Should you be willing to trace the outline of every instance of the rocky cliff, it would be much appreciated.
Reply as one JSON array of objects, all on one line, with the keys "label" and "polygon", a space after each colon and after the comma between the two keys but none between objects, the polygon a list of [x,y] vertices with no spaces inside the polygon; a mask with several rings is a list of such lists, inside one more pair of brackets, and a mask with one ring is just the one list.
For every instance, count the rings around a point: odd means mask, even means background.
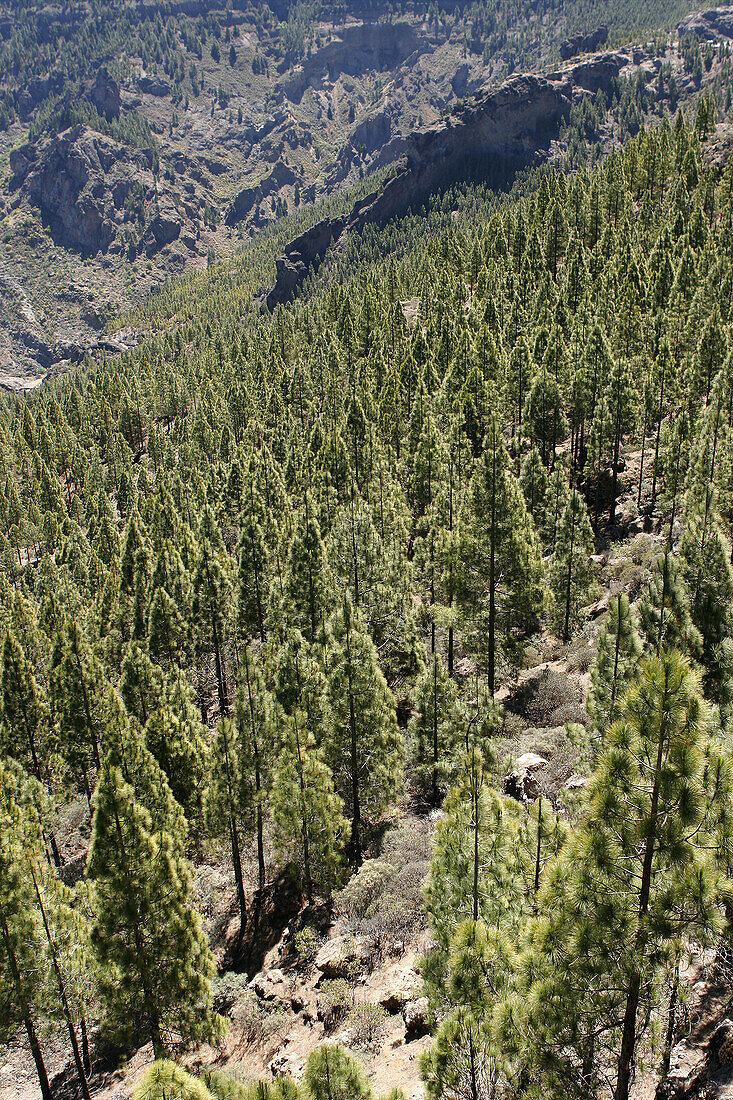
[{"label": "rocky cliff", "polygon": [[83,125],[78,125],[39,142],[25,144],[10,153],[11,176],[10,189],[17,203],[24,197],[39,209],[55,240],[67,247],[76,248],[88,255],[108,250],[116,238],[118,227],[134,216],[128,200],[134,184],[143,193],[152,190],[154,184],[151,155],[122,144]]},{"label": "rocky cliff", "polygon": [[716,41],[722,38],[733,38],[733,7],[719,7],[693,13],[680,22],[677,29],[680,36],[689,34],[694,35],[703,40]]},{"label": "rocky cliff", "polygon": [[369,223],[383,224],[436,187],[483,163],[487,168],[494,162],[533,163],[547,156],[552,140],[558,136],[560,124],[568,117],[574,97],[607,89],[612,81],[631,60],[625,53],[609,53],[596,56],[546,77],[526,75],[511,78],[498,88],[478,95],[440,123],[384,145],[377,166],[400,159],[397,173],[379,190],[360,200],[349,213],[320,222],[293,240],[276,263],[276,279],[265,300],[268,310],[291,300],[310,269],[319,263],[330,246],[336,246],[349,232],[358,231]]}]

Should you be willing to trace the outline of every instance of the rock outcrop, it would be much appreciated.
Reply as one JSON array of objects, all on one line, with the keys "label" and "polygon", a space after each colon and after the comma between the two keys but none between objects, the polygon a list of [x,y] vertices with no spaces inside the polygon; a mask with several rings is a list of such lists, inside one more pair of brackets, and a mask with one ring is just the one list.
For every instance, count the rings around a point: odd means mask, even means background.
[{"label": "rock outcrop", "polygon": [[594,31],[587,34],[578,34],[566,40],[560,44],[560,55],[564,61],[583,53],[591,53],[598,50],[601,46],[605,44],[608,36],[608,26],[601,26]]},{"label": "rock outcrop", "polygon": [[691,34],[703,40],[715,41],[724,38],[733,38],[733,7],[720,7],[701,11],[689,15],[678,24],[677,31],[680,36]]},{"label": "rock outcrop", "polygon": [[708,966],[699,961],[684,977],[685,994],[684,1011],[678,1010],[674,1044],[671,1054],[669,1074],[656,1086],[655,1100],[712,1100],[730,1096],[733,1085],[733,1007],[731,1000],[731,976],[724,945],[717,958]]},{"label": "rock outcrop", "polygon": [[366,967],[370,954],[368,945],[360,938],[348,936],[337,936],[327,941],[320,949],[316,956],[314,963],[315,967],[323,977],[328,979],[339,978],[344,978]]},{"label": "rock outcrop", "polygon": [[430,1030],[429,1019],[429,1006],[427,997],[423,997],[409,1002],[404,1006],[402,1012],[405,1028],[405,1042],[409,1043],[427,1034]]},{"label": "rock outcrop", "polygon": [[[345,26],[331,42],[316,50],[279,82],[278,87],[291,102],[300,103],[306,88],[320,85],[323,80],[333,81],[342,75],[359,75],[369,70],[379,72],[393,69],[410,58],[416,57],[429,48],[428,39],[410,23],[366,22]],[[286,58],[282,72],[288,67],[289,62]]]},{"label": "rock outcrop", "polygon": [[264,300],[269,310],[290,300],[310,270],[322,260],[328,248],[337,244],[345,235],[372,223],[383,224],[433,189],[466,172],[506,162],[530,164],[546,156],[552,140],[557,137],[561,122],[568,117],[574,97],[607,88],[631,59],[624,53],[601,54],[547,77],[524,75],[512,77],[498,88],[477,95],[449,117],[434,126],[413,132],[407,139],[398,138],[386,144],[372,166],[376,168],[400,158],[398,173],[381,188],[358,202],[349,213],[320,222],[293,240],[276,263],[276,281]]},{"label": "rock outcrop", "polygon": [[137,78],[137,87],[143,93],[158,97],[163,97],[169,95],[171,90],[170,84],[165,80],[159,77],[143,74]]},{"label": "rock outcrop", "polygon": [[135,150],[83,125],[78,125],[41,141],[24,145],[11,153],[11,191],[23,195],[38,208],[57,242],[88,255],[106,251],[115,239],[118,225],[125,219],[125,203],[134,179],[140,185],[153,185],[150,157],[140,150]]},{"label": "rock outcrop", "polygon": [[235,197],[226,215],[226,221],[228,225],[234,225],[245,219],[252,210],[258,203],[279,192],[283,187],[295,184],[298,178],[292,168],[282,161],[278,161],[269,174],[262,179],[258,185],[242,189]]},{"label": "rock outcrop", "polygon": [[85,92],[86,96],[101,115],[110,120],[119,116],[121,103],[120,86],[109,73],[105,65],[97,70],[95,80],[89,84]]}]

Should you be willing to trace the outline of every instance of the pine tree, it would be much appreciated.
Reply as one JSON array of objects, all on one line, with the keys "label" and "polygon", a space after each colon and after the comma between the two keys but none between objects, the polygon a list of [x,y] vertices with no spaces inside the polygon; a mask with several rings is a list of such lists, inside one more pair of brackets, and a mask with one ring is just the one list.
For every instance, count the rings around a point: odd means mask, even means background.
[{"label": "pine tree", "polygon": [[690,594],[690,612],[692,620],[702,639],[701,659],[706,669],[705,685],[710,697],[720,702],[729,702],[733,688],[733,617],[731,611],[733,596],[733,572],[731,548],[720,517],[715,508],[716,495],[711,486],[704,495],[704,503],[690,500],[686,509],[684,533],[680,543],[680,555]]},{"label": "pine tree", "polygon": [[243,820],[248,806],[242,777],[236,724],[232,719],[222,718],[219,723],[210,756],[210,782],[206,804],[207,824],[211,835],[217,836],[224,832],[228,833],[240,920],[237,944],[237,951],[241,945],[247,922],[247,904],[245,892],[241,850],[241,833]]},{"label": "pine tree", "polygon": [[537,448],[533,446],[523,460],[520,475],[520,483],[527,508],[538,531],[543,531],[547,524],[550,492],[550,484],[547,472]]},{"label": "pine tree", "polygon": [[450,771],[454,764],[454,756],[459,732],[456,726],[454,710],[457,697],[457,689],[438,654],[434,653],[417,680],[414,693],[413,714],[408,726],[409,756],[413,782],[422,797],[435,806],[439,806]]},{"label": "pine tree", "polygon": [[166,679],[156,706],[148,716],[144,729],[145,743],[166,776],[174,798],[183,809],[189,824],[200,825],[203,819],[209,751],[206,730],[201,722],[193,700],[192,690],[183,673],[179,670],[171,673]]},{"label": "pine tree", "polygon": [[312,1100],[370,1100],[371,1092],[360,1065],[352,1055],[341,1046],[325,1043],[313,1050],[307,1060],[304,1075],[305,1082]]},{"label": "pine tree", "polygon": [[255,820],[259,889],[259,897],[263,894],[265,883],[264,814],[265,794],[274,760],[276,741],[275,728],[274,701],[264,685],[261,669],[251,665],[249,652],[246,645],[243,650],[236,710],[237,740],[245,804],[253,811]]},{"label": "pine tree", "polygon": [[611,458],[612,478],[609,526],[614,527],[621,445],[624,439],[635,427],[637,416],[638,396],[628,361],[624,358],[614,362],[606,387],[606,398],[608,406],[611,426]]},{"label": "pine tree", "polygon": [[172,1061],[157,1058],[144,1072],[132,1095],[132,1100],[214,1100],[214,1096],[206,1087],[202,1081],[194,1077]]},{"label": "pine tree", "polygon": [[527,513],[520,487],[510,470],[498,422],[493,417],[486,435],[484,451],[475,469],[465,497],[460,523],[459,574],[456,578],[457,596],[479,635],[485,639],[487,680],[491,693],[495,690],[498,641],[503,640],[506,647],[512,628],[526,627],[534,623],[546,604],[541,552],[531,519]]},{"label": "pine tree", "polygon": [[562,463],[558,462],[552,472],[549,479],[547,511],[546,520],[541,532],[544,546],[552,553],[555,548],[557,533],[561,518],[569,501],[571,492],[566,468]]},{"label": "pine tree", "polygon": [[328,702],[326,694],[327,682],[322,667],[298,629],[290,629],[283,641],[278,644],[276,664],[274,670],[273,695],[285,714],[291,717],[299,710],[304,714],[307,727],[317,743],[321,742],[328,723]]},{"label": "pine tree", "polygon": [[163,676],[160,670],[151,660],[141,645],[133,641],[127,645],[120,672],[119,691],[128,713],[136,718],[141,726],[145,725],[154,709],[159,705],[163,689]]},{"label": "pine tree", "polygon": [[313,900],[315,888],[325,890],[327,894],[338,881],[340,866],[339,848],[349,829],[342,816],[342,801],[334,791],[332,774],[307,727],[305,714],[297,710],[291,717],[281,716],[281,744],[274,770],[269,796],[269,804],[274,830],[274,843],[281,856],[291,856],[296,867],[301,868],[302,880],[309,903]]},{"label": "pine tree", "polygon": [[240,518],[240,533],[238,547],[238,629],[248,638],[258,635],[261,641],[265,641],[265,618],[270,577],[269,551],[265,536],[264,505],[252,481],[244,510]]},{"label": "pine tree", "polygon": [[[0,747],[4,753],[14,757],[41,783],[47,780],[48,766],[43,767],[41,761],[46,761],[53,747],[48,709],[41,697],[32,669],[13,633],[9,629],[5,635],[0,656]],[[53,831],[48,830],[48,839],[56,866],[60,866],[61,858]]]},{"label": "pine tree", "polygon": [[328,695],[332,725],[326,748],[326,757],[333,771],[336,788],[351,819],[350,857],[358,865],[362,860],[362,824],[376,821],[397,793],[404,750],[403,741],[397,726],[395,701],[380,669],[375,648],[347,597],[341,610],[331,618],[329,628],[333,640],[328,660]]},{"label": "pine tree", "polygon": [[428,1100],[471,1100],[497,1096],[500,1075],[497,1063],[497,1049],[492,1037],[489,1016],[460,1007],[451,1011],[440,1023],[433,1046],[422,1059],[421,1068]]},{"label": "pine tree", "polygon": [[49,677],[51,712],[57,732],[60,751],[67,765],[78,779],[89,799],[91,799],[90,770],[99,768],[106,734],[106,720],[105,691],[107,684],[100,662],[76,622],[69,622],[58,632],[51,659],[51,669]]},{"label": "pine tree", "polygon": [[[213,1039],[220,1025],[211,1008],[210,980],[215,966],[197,913],[189,906],[190,869],[184,855],[185,819],[171,795],[165,777],[145,748],[135,742],[132,734],[104,758],[93,800],[92,834],[86,868],[94,884],[95,921],[92,939],[103,969],[101,989],[107,1030],[119,1039],[132,1043],[151,1041],[156,1058],[161,1056],[175,1035],[185,1041]],[[139,776],[146,780],[138,793],[133,781]]]},{"label": "pine tree", "polygon": [[10,995],[3,998],[1,1022],[23,1025],[34,1062],[43,1100],[54,1100],[39,1038],[39,1030],[46,1010],[47,978],[43,953],[39,951],[39,933],[31,884],[24,868],[25,856],[42,856],[42,843],[37,815],[33,808],[37,798],[19,765],[0,759],[0,971],[3,987]]},{"label": "pine tree", "polygon": [[591,558],[594,551],[594,538],[584,501],[577,490],[573,490],[562,514],[557,530],[554,550],[549,571],[550,581],[555,597],[555,621],[565,643],[569,640],[571,627],[579,621],[581,609],[589,600],[594,588],[594,572]]},{"label": "pine tree", "polygon": [[434,999],[442,997],[452,943],[457,930],[465,921],[479,921],[508,935],[518,932],[521,911],[521,889],[519,879],[512,874],[519,823],[519,805],[501,798],[487,785],[481,753],[474,748],[466,755],[457,783],[445,799],[444,814],[437,823],[430,873],[425,889],[426,905],[438,947],[425,962],[424,975],[429,994]]},{"label": "pine tree", "polygon": [[226,629],[229,616],[229,603],[231,596],[231,567],[213,509],[207,504],[203,509],[199,529],[197,562],[193,578],[193,615],[198,629],[200,644],[213,654],[220,715],[226,715],[229,706],[226,673]]},{"label": "pine tree", "polygon": [[663,648],[676,649],[693,657],[699,657],[703,641],[691,618],[689,594],[677,558],[667,550],[655,562],[649,584],[639,603],[639,625],[647,650],[658,655]]},{"label": "pine tree", "polygon": [[591,671],[591,687],[588,702],[588,709],[593,719],[596,730],[602,734],[619,716],[623,697],[629,684],[635,676],[642,649],[631,612],[628,595],[621,593],[610,598],[608,614],[598,640],[596,658]]},{"label": "pine tree", "polygon": [[[96,976],[89,940],[89,930],[83,915],[72,907],[73,893],[49,875],[34,853],[26,851],[25,858],[29,876],[33,885],[34,900],[43,930],[43,940],[40,946],[48,958],[49,981],[58,999],[58,1016],[63,1019],[69,1037],[78,1084],[83,1100],[90,1100],[85,1062],[89,1066],[85,1018],[84,979],[90,973]],[[77,1017],[82,1026],[82,1042],[81,1047],[77,1034]]]},{"label": "pine tree", "polygon": [[608,466],[613,460],[614,424],[607,396],[604,392],[596,406],[589,433],[586,463],[586,476],[594,486],[594,499],[592,508],[594,520],[594,525],[597,530],[600,517],[604,480]]},{"label": "pine tree", "polygon": [[544,367],[536,378],[527,399],[524,412],[524,430],[535,445],[539,446],[543,464],[547,467],[553,463],[557,444],[567,435],[567,423],[564,413],[562,398],[558,381]]},{"label": "pine tree", "polygon": [[647,659],[624,700],[621,719],[607,732],[606,745],[588,790],[586,809],[578,829],[553,866],[545,871],[540,907],[543,915],[533,930],[529,955],[522,969],[530,983],[520,997],[529,1017],[521,1027],[530,1040],[528,1069],[549,1096],[591,1095],[602,1079],[611,1079],[615,1100],[627,1100],[635,1051],[651,1020],[657,1000],[656,990],[671,948],[681,934],[707,943],[721,925],[724,884],[715,855],[718,823],[728,812],[719,802],[719,794],[729,790],[729,770],[705,735],[708,719],[697,676],[685,658],[665,649],[660,656]]},{"label": "pine tree", "polygon": [[334,607],[334,598],[332,576],[320,528],[310,494],[306,494],[304,507],[298,518],[289,551],[287,566],[283,582],[282,613],[285,621],[288,625],[299,629],[309,644],[323,646],[325,642],[325,628],[326,622]]}]

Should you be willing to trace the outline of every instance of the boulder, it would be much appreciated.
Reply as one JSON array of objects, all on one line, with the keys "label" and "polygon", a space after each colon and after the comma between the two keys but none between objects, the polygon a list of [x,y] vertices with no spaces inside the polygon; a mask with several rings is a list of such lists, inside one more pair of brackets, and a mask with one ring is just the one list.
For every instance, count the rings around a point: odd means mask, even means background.
[{"label": "boulder", "polygon": [[415,999],[415,992],[418,987],[419,981],[418,976],[412,967],[392,966],[381,980],[381,990],[376,997],[377,1003],[391,1015],[403,1010],[408,1003]]},{"label": "boulder", "polygon": [[587,785],[587,781],[586,777],[575,774],[572,774],[564,784],[564,789],[568,791],[573,791],[581,789]]},{"label": "boulder", "polygon": [[157,77],[153,77],[143,74],[137,78],[137,87],[141,92],[158,97],[163,97],[170,94],[171,88],[170,84],[164,79]]},{"label": "boulder", "polygon": [[249,988],[254,991],[261,1000],[268,1002],[276,1002],[290,1004],[292,999],[289,991],[286,977],[282,970],[278,968],[259,972],[249,983]]},{"label": "boulder", "polygon": [[709,1050],[717,1065],[721,1067],[729,1067],[733,1065],[733,1022],[730,1018],[726,1018],[716,1028],[709,1041]]},{"label": "boulder", "polygon": [[528,752],[522,755],[516,760],[515,767],[520,770],[527,770],[531,772],[541,769],[547,766],[548,762],[545,758],[536,753]]},{"label": "boulder", "polygon": [[512,771],[504,779],[503,788],[506,795],[524,803],[535,800],[539,794],[539,787],[534,773],[547,766],[547,760],[537,754],[529,752],[524,754],[518,758]]},{"label": "boulder", "polygon": [[404,1006],[402,1014],[405,1027],[405,1042],[411,1042],[429,1033],[429,1012],[427,996],[409,1002]]},{"label": "boulder", "polygon": [[344,936],[337,936],[324,943],[315,958],[315,966],[324,978],[345,978],[351,976],[355,970],[363,967],[369,958],[369,952],[364,941],[354,937]]}]

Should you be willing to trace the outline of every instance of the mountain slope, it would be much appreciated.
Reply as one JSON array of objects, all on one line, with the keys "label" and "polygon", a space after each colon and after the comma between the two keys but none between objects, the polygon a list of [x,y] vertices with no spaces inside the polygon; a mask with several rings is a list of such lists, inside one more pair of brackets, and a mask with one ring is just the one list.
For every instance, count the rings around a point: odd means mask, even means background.
[{"label": "mountain slope", "polygon": [[96,11],[84,4],[59,9],[32,3],[0,7],[0,260],[5,277],[21,285],[37,316],[35,326],[19,325],[13,309],[4,310],[1,341],[5,375],[30,377],[97,344],[109,318],[138,303],[159,283],[236,250],[242,239],[280,218],[353,184],[395,159],[466,96],[497,84],[515,69],[535,69],[606,39],[613,44],[652,28],[670,28],[689,5],[646,7],[642,18],[628,5],[565,4],[449,7],[441,18],[408,3],[387,14],[378,4],[350,8],[348,16],[323,6],[292,5],[276,11],[218,7],[207,0],[189,0],[166,7],[128,2]]}]

